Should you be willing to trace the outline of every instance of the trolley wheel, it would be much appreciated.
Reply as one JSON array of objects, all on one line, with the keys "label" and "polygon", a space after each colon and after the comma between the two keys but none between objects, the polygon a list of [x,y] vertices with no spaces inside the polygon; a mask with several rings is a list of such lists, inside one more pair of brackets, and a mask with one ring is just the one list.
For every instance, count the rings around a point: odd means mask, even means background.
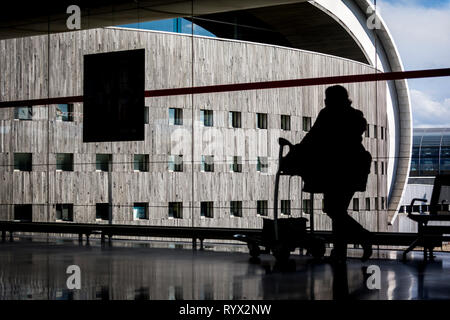
[{"label": "trolley wheel", "polygon": [[258,258],[261,252],[260,248],[257,244],[253,243],[248,243],[248,247],[250,256],[253,258]]},{"label": "trolley wheel", "polygon": [[310,248],[310,252],[313,257],[317,259],[319,259],[323,257],[325,253],[326,249],[325,242],[322,238],[314,238],[312,242],[312,244]]},{"label": "trolley wheel", "polygon": [[290,255],[290,249],[284,246],[277,246],[272,249],[272,253],[275,258],[278,262],[285,262],[289,259]]}]

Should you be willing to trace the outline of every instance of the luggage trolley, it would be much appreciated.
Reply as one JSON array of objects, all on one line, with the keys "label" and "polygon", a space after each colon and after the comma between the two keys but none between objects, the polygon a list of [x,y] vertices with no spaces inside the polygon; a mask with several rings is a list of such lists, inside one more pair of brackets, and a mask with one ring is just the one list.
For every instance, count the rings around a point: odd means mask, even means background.
[{"label": "luggage trolley", "polygon": [[263,218],[263,228],[260,236],[249,236],[240,234],[234,235],[235,239],[246,242],[248,247],[250,256],[254,258],[258,257],[262,253],[272,253],[277,261],[286,261],[289,257],[291,252],[298,248],[302,248],[307,249],[307,253],[318,259],[324,256],[325,250],[325,243],[324,239],[317,237],[314,233],[313,197],[314,193],[310,192],[311,198],[310,223],[309,232],[307,226],[308,219],[303,217],[295,218],[278,219],[278,199],[280,176],[283,175],[294,176],[299,174],[295,172],[295,168],[289,168],[283,161],[283,150],[285,146],[293,146],[290,142],[282,137],[278,141],[280,146],[278,168],[275,180],[274,205],[274,220]]}]

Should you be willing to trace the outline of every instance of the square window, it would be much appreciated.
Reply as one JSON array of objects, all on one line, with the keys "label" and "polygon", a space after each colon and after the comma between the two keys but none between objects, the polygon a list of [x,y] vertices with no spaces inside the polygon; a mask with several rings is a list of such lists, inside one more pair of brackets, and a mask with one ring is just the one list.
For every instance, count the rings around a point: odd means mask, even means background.
[{"label": "square window", "polygon": [[370,205],[371,203],[370,198],[366,198],[365,201],[365,205],[366,211],[370,211],[371,209],[371,205]]},{"label": "square window", "polygon": [[258,157],[257,160],[257,171],[263,173],[267,173],[268,171],[268,158],[266,157]]},{"label": "square window", "polygon": [[73,121],[73,104],[58,104],[58,106],[56,108],[56,120],[69,122]]},{"label": "square window", "polygon": [[16,220],[24,222],[31,222],[32,220],[32,205],[30,204],[17,204],[19,205],[14,205],[14,220]]},{"label": "square window", "polygon": [[229,127],[234,128],[241,128],[241,112],[231,111],[229,113]]},{"label": "square window", "polygon": [[14,119],[19,120],[32,120],[33,111],[32,110],[32,106],[22,106],[20,107],[15,107],[14,112]]},{"label": "square window", "polygon": [[240,156],[233,156],[231,160],[231,164],[230,167],[231,172],[242,172],[242,157]]},{"label": "square window", "polygon": [[311,199],[303,199],[302,204],[302,209],[303,213],[307,214],[311,214],[311,207],[312,209],[311,203]]},{"label": "square window", "polygon": [[358,198],[354,198],[353,201],[353,211],[359,211],[359,200]]},{"label": "square window", "polygon": [[212,127],[213,125],[213,110],[206,110],[202,109],[204,110],[200,110],[200,115],[201,121],[205,127]]},{"label": "square window", "polygon": [[65,171],[73,171],[73,154],[69,153],[59,153],[57,154],[56,155],[56,170]]},{"label": "square window", "polygon": [[208,218],[212,218],[214,217],[213,212],[213,202],[211,201],[207,201],[209,202],[201,202],[201,216],[204,217]]},{"label": "square window", "polygon": [[110,154],[96,154],[96,169],[97,171],[101,171],[108,172],[109,164],[111,163],[112,159],[112,155]]},{"label": "square window", "polygon": [[182,202],[169,202],[169,207],[168,212],[169,218],[181,219],[183,218],[182,211],[183,211]]},{"label": "square window", "polygon": [[257,113],[257,128],[260,129],[267,129],[267,114],[265,113]]},{"label": "square window", "polygon": [[144,108],[144,124],[149,124],[149,108],[150,107],[146,106]]},{"label": "square window", "polygon": [[183,156],[181,155],[170,155],[169,157],[169,161],[168,165],[169,167],[169,171],[176,172],[182,172],[183,170]]},{"label": "square window", "polygon": [[257,214],[263,216],[267,216],[268,214],[268,201],[266,200],[258,200],[257,203]]},{"label": "square window", "polygon": [[202,156],[201,171],[206,172],[214,172],[214,156],[210,155],[211,156]]},{"label": "square window", "polygon": [[73,204],[56,204],[56,220],[63,221],[73,221]]},{"label": "square window", "polygon": [[281,115],[281,129],[283,130],[290,131],[291,129],[291,119],[290,115]]},{"label": "square window", "polygon": [[143,220],[148,219],[148,207],[147,203],[134,203],[133,208],[133,219],[136,220]]},{"label": "square window", "polygon": [[285,215],[290,215],[291,213],[291,201],[289,200],[281,200],[281,213]]},{"label": "square window", "polygon": [[96,206],[96,219],[99,220],[109,220],[109,204],[107,203],[97,203]]},{"label": "square window", "polygon": [[14,170],[19,171],[32,171],[32,153],[14,153]]},{"label": "square window", "polygon": [[134,157],[134,171],[144,172],[148,172],[149,168],[148,169],[149,163],[149,156],[144,154],[135,154]]},{"label": "square window", "polygon": [[183,123],[183,110],[180,108],[169,108],[169,124],[172,125],[182,125]]},{"label": "square window", "polygon": [[242,217],[242,201],[231,201],[230,204],[230,212],[231,216],[238,217]]},{"label": "square window", "polygon": [[303,117],[302,120],[303,127],[303,131],[307,132],[310,131],[311,127],[311,117]]}]

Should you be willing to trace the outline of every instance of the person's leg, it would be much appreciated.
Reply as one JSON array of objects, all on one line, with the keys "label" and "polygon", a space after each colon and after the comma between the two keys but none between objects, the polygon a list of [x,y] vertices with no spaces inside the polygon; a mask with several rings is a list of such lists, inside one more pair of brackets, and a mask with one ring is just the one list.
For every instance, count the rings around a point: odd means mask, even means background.
[{"label": "person's leg", "polygon": [[337,192],[329,192],[324,194],[324,210],[327,214],[332,220],[333,246],[333,255],[337,260],[342,259],[346,260],[347,248],[347,232],[348,234],[347,225],[347,209],[353,194]]}]

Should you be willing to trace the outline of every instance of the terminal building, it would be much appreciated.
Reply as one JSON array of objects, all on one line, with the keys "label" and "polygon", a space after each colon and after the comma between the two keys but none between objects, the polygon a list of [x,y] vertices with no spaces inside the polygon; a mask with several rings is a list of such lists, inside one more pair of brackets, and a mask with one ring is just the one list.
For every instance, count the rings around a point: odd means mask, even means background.
[{"label": "terminal building", "polygon": [[[400,215],[400,231],[417,231],[417,225],[404,216],[410,210],[415,213],[422,213],[429,212],[430,203],[434,182],[436,175],[450,175],[450,128],[415,128],[413,131],[413,143],[410,175],[404,193],[399,211]],[[427,199],[427,203],[417,203],[410,209],[411,201],[415,198]],[[442,211],[449,211],[449,203],[443,202],[442,207]]]},{"label": "terminal building", "polygon": [[[281,136],[298,144],[311,127],[323,106],[325,85],[314,86],[145,98],[145,139],[141,141],[83,143],[83,104],[78,102],[52,105],[25,105],[0,109],[0,220],[183,226],[261,228],[263,218],[272,216],[274,184],[279,148],[277,140]],[[145,49],[145,90],[374,73],[404,70],[394,42],[381,18],[376,29],[366,23],[373,12],[370,2],[365,0],[329,1],[252,1],[237,8],[217,7],[205,0],[202,12],[194,17],[186,15],[168,17],[155,9],[147,21],[167,23],[175,28],[164,31],[145,28],[145,10],[136,18],[118,13],[110,27],[96,27],[92,17],[91,26],[79,30],[41,35],[28,34],[11,37],[1,33],[0,49],[0,102],[83,95],[83,56],[89,54],[138,49]],[[362,111],[368,123],[362,143],[374,158],[366,192],[357,192],[348,211],[370,231],[398,231],[398,221],[391,221],[400,204],[410,167],[412,135],[409,95],[406,80],[345,83],[354,107]],[[305,216],[313,203],[316,229],[331,229],[330,219],[322,212],[322,197],[318,195],[313,199],[301,191],[300,179],[282,177],[279,206],[282,218]],[[330,166],[338,155],[330,154]],[[416,171],[428,170],[425,164]],[[448,168],[448,162],[442,162],[442,168]],[[108,213],[112,202],[112,216]]]}]

